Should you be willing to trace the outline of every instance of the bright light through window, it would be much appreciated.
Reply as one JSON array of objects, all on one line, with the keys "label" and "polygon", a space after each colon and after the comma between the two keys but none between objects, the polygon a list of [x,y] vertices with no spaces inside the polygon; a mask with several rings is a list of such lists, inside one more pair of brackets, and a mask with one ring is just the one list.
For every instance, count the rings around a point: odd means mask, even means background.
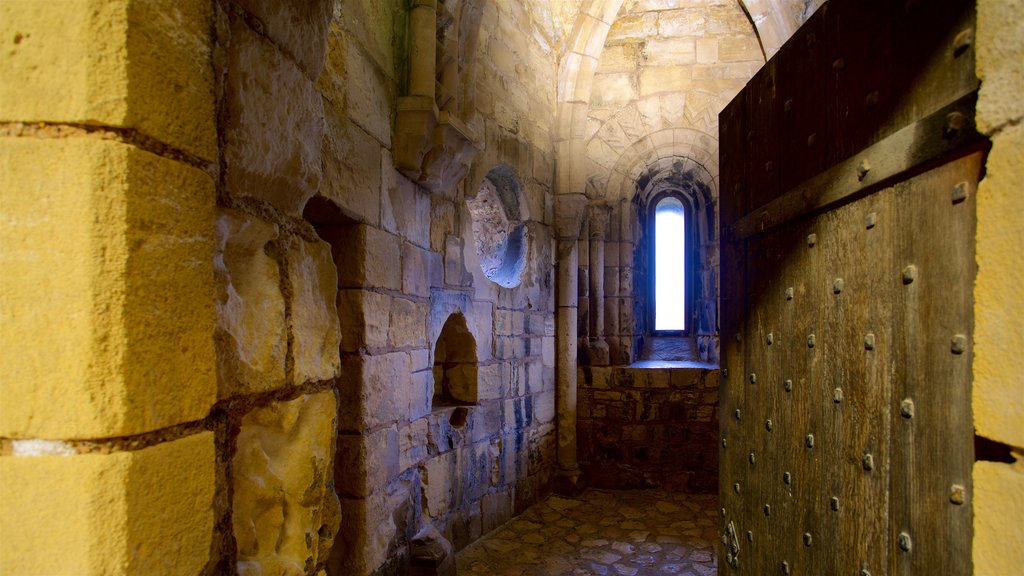
[{"label": "bright light through window", "polygon": [[681,331],[686,329],[685,308],[685,220],[682,203],[678,199],[669,197],[660,201],[655,210],[655,301],[655,330]]}]

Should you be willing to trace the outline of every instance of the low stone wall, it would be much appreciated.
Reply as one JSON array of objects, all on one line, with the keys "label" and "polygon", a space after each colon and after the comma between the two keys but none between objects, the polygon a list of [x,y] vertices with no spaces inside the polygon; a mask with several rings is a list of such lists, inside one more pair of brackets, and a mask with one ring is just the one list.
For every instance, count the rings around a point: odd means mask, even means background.
[{"label": "low stone wall", "polygon": [[584,367],[579,371],[578,424],[580,461],[590,486],[617,489],[661,487],[670,490],[693,492],[714,492],[717,488],[718,462],[718,370],[695,368],[640,368],[620,366],[616,367]]}]

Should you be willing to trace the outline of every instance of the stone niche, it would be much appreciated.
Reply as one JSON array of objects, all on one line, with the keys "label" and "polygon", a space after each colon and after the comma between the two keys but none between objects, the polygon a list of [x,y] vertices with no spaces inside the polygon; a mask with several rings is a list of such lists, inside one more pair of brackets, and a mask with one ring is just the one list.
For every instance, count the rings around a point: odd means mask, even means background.
[{"label": "stone niche", "polygon": [[460,49],[462,3],[458,0],[413,0],[409,18],[408,92],[398,100],[395,130],[395,164],[403,174],[432,192],[452,196],[457,185],[467,175],[472,161],[483,147],[481,139],[460,116],[466,112],[460,104],[460,79],[464,74]]},{"label": "stone niche", "polygon": [[[473,405],[477,402],[478,392],[476,343],[467,326],[465,317],[461,314],[452,314],[445,323],[435,346],[434,353],[433,375],[434,383],[432,405],[435,409],[443,407]],[[466,409],[454,411],[452,418],[452,425],[458,427],[465,424]]]},{"label": "stone niche", "polygon": [[504,165],[499,165],[488,172],[474,198],[468,198],[466,203],[472,219],[472,229],[477,256],[485,277],[504,288],[511,288],[519,285],[527,256],[527,238],[521,187],[512,169]]}]

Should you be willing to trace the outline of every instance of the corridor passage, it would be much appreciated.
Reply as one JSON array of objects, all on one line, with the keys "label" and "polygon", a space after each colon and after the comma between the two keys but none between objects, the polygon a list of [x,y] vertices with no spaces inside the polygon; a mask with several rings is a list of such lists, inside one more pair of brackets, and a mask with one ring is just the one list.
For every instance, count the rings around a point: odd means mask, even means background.
[{"label": "corridor passage", "polygon": [[554,496],[528,510],[507,524],[464,549],[457,558],[459,576],[582,576],[587,575],[642,576],[682,575],[689,576],[709,576],[717,573],[713,541],[717,536],[717,496],[671,493],[659,490],[613,491],[589,489],[578,498],[571,499]]}]

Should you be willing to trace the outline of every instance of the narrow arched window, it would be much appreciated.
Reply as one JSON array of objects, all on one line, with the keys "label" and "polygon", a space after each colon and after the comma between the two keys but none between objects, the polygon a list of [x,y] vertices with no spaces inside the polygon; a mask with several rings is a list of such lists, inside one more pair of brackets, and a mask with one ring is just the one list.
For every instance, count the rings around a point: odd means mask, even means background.
[{"label": "narrow arched window", "polygon": [[655,333],[669,333],[686,334],[690,331],[687,320],[689,314],[688,305],[689,297],[687,253],[688,224],[687,210],[680,198],[673,195],[667,195],[656,201],[654,206],[653,263],[654,288],[653,323]]}]

